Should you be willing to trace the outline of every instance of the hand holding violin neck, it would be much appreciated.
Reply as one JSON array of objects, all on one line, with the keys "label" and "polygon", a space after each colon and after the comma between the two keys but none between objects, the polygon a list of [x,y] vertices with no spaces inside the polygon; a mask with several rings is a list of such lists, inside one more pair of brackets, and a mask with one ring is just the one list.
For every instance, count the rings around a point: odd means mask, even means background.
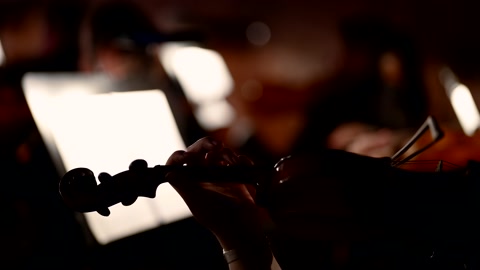
[{"label": "hand holding violin neck", "polygon": [[269,179],[273,172],[273,168],[253,166],[191,166],[159,165],[149,168],[144,160],[134,160],[129,167],[129,170],[121,172],[113,176],[107,173],[103,172],[98,175],[99,184],[98,184],[92,171],[86,168],[77,168],[67,172],[61,180],[59,185],[59,189],[62,196],[67,205],[75,211],[84,212],[98,211],[101,215],[109,215],[108,207],[120,203],[124,205],[130,205],[135,202],[138,197],[142,197],[155,198],[157,189],[160,184],[168,182],[166,175],[172,172],[184,174],[185,178],[191,181],[200,182],[226,183],[230,182],[235,183],[251,184],[257,187],[261,185],[265,179]]}]

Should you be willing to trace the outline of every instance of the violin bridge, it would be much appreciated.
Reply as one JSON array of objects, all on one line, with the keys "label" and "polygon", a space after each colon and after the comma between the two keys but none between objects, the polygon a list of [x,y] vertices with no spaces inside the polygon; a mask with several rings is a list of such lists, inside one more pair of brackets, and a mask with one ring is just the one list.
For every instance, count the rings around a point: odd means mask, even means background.
[{"label": "violin bridge", "polygon": [[435,168],[435,172],[442,172],[443,168],[443,160],[440,160],[437,165],[436,170]]}]

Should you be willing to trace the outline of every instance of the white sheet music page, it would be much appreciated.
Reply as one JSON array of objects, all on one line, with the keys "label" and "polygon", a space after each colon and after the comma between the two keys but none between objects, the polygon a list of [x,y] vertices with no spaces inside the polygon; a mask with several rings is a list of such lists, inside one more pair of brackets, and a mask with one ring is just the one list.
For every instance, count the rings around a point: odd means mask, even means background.
[{"label": "white sheet music page", "polygon": [[[64,95],[54,95],[41,98],[42,106],[31,105],[36,121],[42,121],[42,128],[47,127],[67,171],[79,167],[91,168],[97,178],[99,173],[106,172],[112,175],[127,170],[130,163],[136,159],[145,159],[150,167],[164,163],[175,150],[186,149],[164,93],[159,90],[147,90],[143,91],[113,92],[97,94]],[[89,227],[99,243],[104,244],[150,229],[191,216],[191,212],[178,194],[168,183],[159,185],[155,199],[140,197],[132,206],[115,205],[110,207],[111,215],[104,217],[95,212],[85,214]],[[29,103],[36,103],[30,99]]]}]

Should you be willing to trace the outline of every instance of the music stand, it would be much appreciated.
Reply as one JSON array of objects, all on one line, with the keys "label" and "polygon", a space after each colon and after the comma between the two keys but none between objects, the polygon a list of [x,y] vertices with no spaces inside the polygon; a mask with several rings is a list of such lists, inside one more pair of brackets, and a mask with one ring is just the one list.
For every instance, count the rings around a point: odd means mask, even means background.
[{"label": "music stand", "polygon": [[[91,168],[96,175],[104,171],[114,173],[126,170],[131,162],[136,159],[145,159],[150,166],[165,163],[169,155],[177,150],[185,148],[185,143],[178,129],[167,99],[163,91],[159,89],[137,89],[130,91],[115,91],[112,81],[103,74],[64,73],[27,73],[22,80],[24,94],[36,124],[60,176],[77,167]],[[111,207],[111,215],[107,218],[95,212],[83,214],[89,229],[99,244],[105,244],[166,224],[190,217],[191,213],[181,197],[168,183],[158,187],[156,199],[139,198],[136,203],[128,207],[119,204]]]}]

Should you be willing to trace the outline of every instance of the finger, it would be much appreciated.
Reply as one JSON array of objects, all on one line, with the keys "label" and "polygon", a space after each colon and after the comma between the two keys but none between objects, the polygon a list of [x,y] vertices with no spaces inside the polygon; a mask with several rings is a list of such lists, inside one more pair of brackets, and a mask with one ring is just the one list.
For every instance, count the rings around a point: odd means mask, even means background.
[{"label": "finger", "polygon": [[[169,158],[166,163],[166,165],[182,166],[187,165],[193,165],[204,164],[203,159],[199,161],[199,155],[194,153],[185,152],[185,151],[180,150],[173,153]],[[186,183],[190,183],[193,181],[189,181],[189,177],[191,177],[191,174],[184,172],[174,170],[170,172],[165,175],[165,180],[173,185],[176,184]]]},{"label": "finger", "polygon": [[182,165],[186,163],[186,158],[185,151],[181,150],[177,150],[179,151],[176,151],[170,156],[166,162],[166,165]]},{"label": "finger", "polygon": [[[252,166],[254,165],[254,162],[246,156],[244,155],[238,155],[239,165]],[[254,198],[256,197],[257,187],[253,185],[247,184],[245,185],[247,189],[247,190],[253,199]]]},{"label": "finger", "polygon": [[177,150],[179,151],[174,152],[169,158],[166,163],[166,165],[183,165],[181,166],[190,165],[205,165],[204,156],[199,154],[186,152],[182,150]]},{"label": "finger", "polygon": [[221,149],[216,151],[212,151],[208,152],[205,156],[205,161],[207,165],[217,165],[226,166],[235,165],[239,164],[239,159],[237,155],[231,149],[227,148],[223,148]]},{"label": "finger", "polygon": [[198,140],[187,148],[187,152],[192,153],[202,153],[206,154],[208,152],[223,148],[223,143],[214,139],[211,137],[205,137]]},{"label": "finger", "polygon": [[[221,151],[211,152],[207,153],[206,158],[207,164],[212,165],[219,165],[223,166],[236,165],[252,166],[253,162],[247,157],[242,155],[238,155],[232,150],[224,147]],[[245,186],[247,191],[251,198],[255,198],[256,194],[256,186],[247,184]]]},{"label": "finger", "polygon": [[237,156],[239,160],[239,164],[244,165],[253,166],[254,164],[254,162],[246,156],[242,155],[239,155]]}]

